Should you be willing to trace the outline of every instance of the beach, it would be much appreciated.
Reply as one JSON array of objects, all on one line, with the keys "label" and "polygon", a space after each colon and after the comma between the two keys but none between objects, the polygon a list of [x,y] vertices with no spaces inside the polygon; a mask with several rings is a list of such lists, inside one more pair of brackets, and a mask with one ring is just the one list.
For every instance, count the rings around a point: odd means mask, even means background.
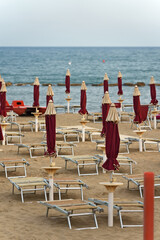
[{"label": "beach", "polygon": [[[97,217],[99,228],[94,230],[87,230],[77,231],[73,228],[93,226],[93,219],[89,216],[83,217],[72,218],[72,222],[73,230],[69,230],[67,220],[65,217],[59,218],[61,214],[55,210],[50,210],[48,219],[46,216],[46,208],[36,201],[44,201],[44,194],[39,193],[35,194],[25,194],[25,203],[21,202],[20,192],[16,191],[12,196],[12,185],[5,177],[4,172],[0,172],[0,239],[8,240],[11,239],[19,240],[24,239],[39,240],[43,239],[50,240],[68,239],[72,240],[77,239],[107,239],[124,240],[143,239],[143,228],[128,228],[120,229],[119,217],[114,212],[114,226],[109,228],[107,225],[108,220],[107,207],[101,206],[105,209],[103,213],[97,213]],[[65,161],[60,157],[55,158],[56,165],[62,168],[56,172],[55,178],[73,178],[80,179],[88,185],[90,189],[84,189],[84,199],[93,198],[107,197],[108,194],[104,186],[100,185],[99,182],[109,181],[109,173],[103,173],[100,167],[98,176],[78,176],[75,164],[69,163],[67,171],[65,168]],[[17,156],[17,147],[13,145],[4,146],[0,145],[0,159],[7,158],[15,158],[19,159],[24,158],[31,164],[27,168],[27,176],[48,177],[47,173],[42,168],[49,165],[49,158],[45,157],[29,158],[29,152],[25,149],[20,149],[20,154]],[[133,174],[139,174],[150,171],[159,174],[160,159],[159,152],[139,152],[137,142],[130,145],[130,154],[124,154],[138,163],[133,166]],[[114,196],[123,199],[138,200],[142,201],[138,191],[127,190],[127,181],[120,175],[115,175],[116,181],[124,184],[116,189]],[[78,114],[66,114],[58,113],[56,116],[56,126],[67,126],[80,125],[81,116]],[[102,150],[96,150],[96,144],[87,139],[85,143],[79,142],[75,148],[75,155],[89,155],[102,154]],[[42,142],[43,136],[42,132],[35,133],[26,128],[23,132],[25,136],[23,138],[23,143],[35,143]],[[159,199],[155,199],[154,220],[154,228],[155,240],[160,240],[160,231],[159,227],[160,217]],[[131,123],[119,123],[119,133],[137,137],[131,128]],[[144,215],[136,214],[131,215],[129,214],[124,217],[124,221],[133,224],[138,222],[142,223]],[[144,133],[144,137],[155,138],[159,138],[159,125],[157,130],[152,129]],[[72,199],[80,198],[80,192],[70,190],[67,195],[62,195],[63,198]],[[86,126],[91,127],[102,128],[102,123],[94,124],[91,120]],[[34,117],[18,117],[16,121],[27,121],[34,120]],[[129,168],[122,166],[118,172],[129,173]],[[160,195],[160,190],[158,187],[155,195]],[[55,194],[55,199],[58,199],[58,194]],[[92,166],[88,167],[92,170]]]}]

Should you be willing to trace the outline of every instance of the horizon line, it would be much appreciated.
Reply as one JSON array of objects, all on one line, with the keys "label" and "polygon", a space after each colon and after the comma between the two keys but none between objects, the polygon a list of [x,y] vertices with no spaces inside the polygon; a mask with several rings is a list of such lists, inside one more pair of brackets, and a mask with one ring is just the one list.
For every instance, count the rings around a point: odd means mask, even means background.
[{"label": "horizon line", "polygon": [[28,45],[24,46],[26,45],[22,46],[0,46],[0,48],[15,47],[21,48],[22,47],[38,47],[36,48],[41,47],[47,48],[48,47],[59,48],[57,47],[64,48],[68,48],[66,47],[75,48],[73,47],[77,48],[82,47],[80,48],[85,47],[83,48],[87,47],[91,47],[90,48],[94,47],[101,48],[108,48],[112,47],[115,48],[113,47],[118,48],[124,48],[122,47],[127,48],[156,48],[160,47],[160,46],[33,46],[35,45],[31,46],[26,46]]}]

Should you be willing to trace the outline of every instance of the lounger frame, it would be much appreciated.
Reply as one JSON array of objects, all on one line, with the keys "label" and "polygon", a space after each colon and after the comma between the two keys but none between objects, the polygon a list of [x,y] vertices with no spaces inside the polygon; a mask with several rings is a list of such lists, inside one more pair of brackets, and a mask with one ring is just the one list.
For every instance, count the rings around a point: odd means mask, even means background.
[{"label": "lounger frame", "polygon": [[[46,189],[50,187],[47,180],[43,178],[38,178],[34,177],[36,178],[18,178],[19,181],[15,181],[18,179],[14,178],[9,178],[10,183],[11,181],[12,187],[12,194],[14,194],[14,187],[16,187],[21,193],[21,198],[23,204],[24,202],[24,193],[30,192],[29,193],[33,192],[35,195],[37,191],[44,191],[45,199],[46,202],[47,200],[47,194]],[[26,179],[32,179],[27,181],[26,180]]]},{"label": "lounger frame", "polygon": [[29,166],[29,164],[24,158],[21,160],[17,160],[7,159],[9,160],[3,159],[5,160],[0,161],[0,165],[4,168],[6,178],[9,178],[8,175],[8,169],[14,169],[15,172],[17,168],[23,168],[24,170],[24,175],[20,176],[17,176],[13,177],[13,176],[10,178],[24,177],[28,176],[27,175],[26,168],[26,166]]},{"label": "lounger frame", "polygon": [[[140,210],[136,208],[143,208],[143,202],[139,201],[123,201],[119,200],[117,203],[117,201],[113,203],[113,207],[116,211],[117,210],[118,215],[120,220],[120,226],[121,228],[130,227],[143,227],[143,224],[139,225],[141,224],[133,224],[135,225],[125,224],[123,222],[122,213],[143,213],[143,210]],[[97,199],[89,198],[88,200],[93,202],[94,203],[98,205],[104,205],[108,207],[108,203],[109,204],[107,200],[102,199],[101,201],[101,199]],[[135,207],[136,209],[123,209],[123,207]]]},{"label": "lounger frame", "polygon": [[[40,203],[47,207],[46,216],[47,217],[48,217],[49,211],[49,209],[54,209],[60,212],[66,216],[68,223],[69,229],[72,229],[71,220],[72,217],[83,216],[93,216],[95,225],[94,227],[76,228],[76,230],[96,229],[98,228],[98,225],[96,215],[96,211],[101,212],[103,211],[103,209],[90,202],[86,201],[69,199],[70,200],[66,199],[67,200],[57,200],[59,201],[46,202],[40,201]],[[84,209],[90,209],[93,211],[91,212],[85,212],[77,213],[73,213],[74,210],[86,210]],[[68,207],[71,209],[67,210],[67,208]],[[66,206],[66,211],[65,209]],[[88,208],[87,207],[88,205]]]}]

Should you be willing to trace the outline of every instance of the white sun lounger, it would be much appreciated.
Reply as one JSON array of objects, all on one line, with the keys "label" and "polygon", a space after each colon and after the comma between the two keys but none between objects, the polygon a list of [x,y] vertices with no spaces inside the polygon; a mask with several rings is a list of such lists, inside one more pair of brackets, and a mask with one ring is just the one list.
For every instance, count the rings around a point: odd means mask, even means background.
[{"label": "white sun lounger", "polygon": [[[100,163],[101,160],[98,157],[89,155],[81,155],[79,156],[62,156],[62,157],[65,161],[65,169],[67,169],[67,163],[70,162],[71,162],[77,165],[78,174],[79,176],[90,175],[98,175],[98,167]],[[94,165],[96,171],[92,173],[81,173],[80,168],[81,167],[89,166],[93,165]]]},{"label": "white sun lounger", "polygon": [[[142,174],[138,174],[136,175],[124,175],[123,178],[127,180],[127,188],[130,190],[134,189],[135,191],[135,188],[130,189],[132,188],[130,188],[130,183],[133,183],[138,189],[140,193],[140,197],[143,198],[144,181],[144,175]],[[156,175],[158,176],[155,176],[154,181],[154,187],[159,187],[160,185],[160,175]],[[154,198],[160,198],[160,196],[154,196]]]},{"label": "white sun lounger", "polygon": [[[46,217],[48,217],[49,209],[53,209],[58,211],[66,216],[68,221],[69,228],[72,229],[71,223],[71,219],[72,217],[83,216],[93,216],[95,224],[95,226],[93,227],[77,228],[76,230],[95,229],[99,228],[98,227],[98,225],[96,217],[96,211],[101,212],[103,211],[103,209],[90,202],[76,199],[77,200],[69,199],[65,199],[67,200],[62,200],[48,201],[46,202],[40,201],[40,204],[42,204],[47,207]],[[76,210],[76,213],[72,213],[75,212]]]},{"label": "white sun lounger", "polygon": [[[113,204],[113,208],[116,210],[117,210],[119,218],[120,218],[120,224],[121,228],[130,227],[143,227],[143,224],[133,224],[135,225],[124,224],[123,221],[122,214],[125,213],[143,213],[143,202],[139,201],[134,201],[119,199],[115,199]],[[106,198],[95,199],[93,198],[89,198],[88,200],[93,202],[98,205],[101,205],[108,206],[108,199]]]},{"label": "white sun lounger", "polygon": [[39,157],[39,156],[35,156],[35,154],[33,157],[33,152],[36,150],[42,150],[44,151],[43,155],[40,155],[43,156],[44,156],[44,155],[46,148],[46,144],[42,143],[37,143],[33,144],[13,144],[18,147],[18,153],[19,155],[19,151],[21,148],[25,148],[29,151],[30,157],[30,158],[34,158]]},{"label": "white sun lounger", "polygon": [[[144,151],[149,152],[160,152],[160,139],[148,138],[142,138],[143,143]],[[156,145],[158,150],[159,151],[153,150],[147,150],[147,146],[150,145],[148,146],[155,145]]]},{"label": "white sun lounger", "polygon": [[10,169],[14,169],[15,172],[17,168],[23,168],[24,170],[24,175],[22,176],[16,176],[16,178],[19,177],[26,177],[27,175],[26,170],[26,166],[29,166],[29,164],[24,158],[20,160],[14,159],[1,159],[0,162],[0,167],[1,165],[4,169],[5,171],[5,175],[7,179],[8,177],[8,170]]},{"label": "white sun lounger", "polygon": [[17,126],[20,133],[21,133],[22,129],[26,128],[27,127],[28,128],[29,127],[33,133],[33,123],[31,122],[9,122],[11,125],[11,129],[13,125]]},{"label": "white sun lounger", "polygon": [[14,145],[14,143],[12,143],[12,139],[18,139],[20,144],[21,142],[22,144],[22,137],[24,137],[24,135],[18,132],[7,132],[9,131],[5,132],[6,140],[6,144],[9,145]]},{"label": "white sun lounger", "polygon": [[36,191],[44,191],[45,199],[46,202],[47,200],[47,196],[46,189],[50,187],[47,180],[45,178],[37,177],[27,177],[25,178],[9,178],[10,183],[11,181],[12,187],[12,194],[14,194],[14,187],[16,187],[21,193],[21,199],[23,204],[24,202],[24,195],[22,194],[29,192],[29,193],[34,192],[32,193],[36,194]]},{"label": "white sun lounger", "polygon": [[57,128],[56,133],[56,134],[61,135],[64,137],[64,142],[67,142],[67,138],[68,138],[72,137],[73,139],[73,137],[76,138],[76,141],[71,140],[73,141],[71,142],[78,142],[79,144],[79,132],[77,130],[71,129],[63,129],[59,130],[61,129],[58,130]]},{"label": "white sun lounger", "polygon": [[81,194],[81,200],[84,200],[83,191],[83,187],[84,187],[88,188],[87,184],[85,184],[82,180],[78,179],[54,179],[54,187],[58,190],[59,200],[61,200],[62,191],[61,193],[61,191],[65,190],[65,193],[69,192],[67,191],[70,190],[80,190]]}]

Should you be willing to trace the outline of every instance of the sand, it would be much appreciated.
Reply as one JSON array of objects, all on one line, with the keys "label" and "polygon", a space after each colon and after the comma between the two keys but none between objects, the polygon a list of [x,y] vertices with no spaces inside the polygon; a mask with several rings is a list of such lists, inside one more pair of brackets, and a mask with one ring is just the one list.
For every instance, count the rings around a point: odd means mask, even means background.
[{"label": "sand", "polygon": [[[24,239],[39,240],[43,239],[48,240],[52,239],[56,240],[63,239],[107,239],[123,240],[128,239],[143,239],[143,228],[128,228],[122,229],[120,228],[119,217],[115,215],[114,220],[114,227],[110,229],[107,225],[107,208],[104,206],[104,213],[97,214],[99,228],[95,230],[85,230],[81,231],[69,230],[66,218],[58,218],[62,214],[51,209],[48,218],[44,217],[47,209],[36,201],[44,200],[44,195],[40,193],[25,195],[25,204],[21,203],[20,192],[15,191],[16,195],[11,195],[12,187],[9,181],[5,177],[4,172],[0,171],[0,239],[12,239],[19,240]],[[77,173],[77,169],[75,165],[70,163],[68,165],[68,170],[65,170],[64,165],[64,160],[59,157],[56,160],[56,165],[62,168],[56,173],[56,178],[69,177],[82,179],[86,183],[89,185],[89,189],[84,189],[84,195],[85,199],[92,197],[107,197],[107,192],[103,186],[98,183],[109,180],[109,174],[103,174],[100,168],[98,176],[86,176],[78,177]],[[37,176],[48,177],[42,167],[49,165],[49,158],[39,157],[31,160],[26,149],[20,151],[19,157],[17,154],[17,146],[0,146],[3,151],[0,151],[0,159],[7,158],[17,157],[18,159],[23,157],[29,161],[30,165],[27,169],[27,176]],[[130,154],[125,155],[130,157],[137,162],[137,165],[133,166],[133,173],[142,173],[146,171],[152,171],[157,174],[159,174],[160,160],[160,152],[143,153],[139,153],[138,148],[138,143],[130,145]],[[123,186],[118,187],[115,192],[115,197],[126,198],[130,199],[141,200],[139,196],[139,191],[128,191],[126,181],[120,176],[116,176],[116,180],[123,183]],[[77,114],[57,114],[57,126],[68,125],[78,125],[81,117]],[[86,154],[92,154],[101,153],[101,150],[96,151],[96,144],[87,140],[85,143],[80,142],[75,149],[75,155]],[[22,143],[41,142],[43,137],[43,133],[39,132],[38,133],[32,132],[28,129],[24,129],[25,136]],[[155,240],[160,240],[160,234],[159,223],[160,221],[160,207],[159,199],[155,199]],[[72,219],[73,228],[85,226],[93,225],[93,219],[90,217],[78,218]],[[132,125],[125,123],[119,123],[119,130],[121,134],[128,134],[136,136],[130,126]],[[125,222],[133,223],[138,221],[142,222],[143,216],[131,215],[129,214],[124,217]],[[159,138],[160,129],[147,131],[144,136],[149,137]],[[63,194],[63,198],[80,198],[79,192],[75,191],[69,191],[67,195]],[[101,123],[88,122],[87,126],[101,128]],[[26,121],[33,120],[33,117],[19,117],[17,121]],[[129,173],[128,168],[124,167],[120,167],[120,172]],[[160,189],[155,193],[160,195]],[[54,198],[58,199],[57,193]]]}]

